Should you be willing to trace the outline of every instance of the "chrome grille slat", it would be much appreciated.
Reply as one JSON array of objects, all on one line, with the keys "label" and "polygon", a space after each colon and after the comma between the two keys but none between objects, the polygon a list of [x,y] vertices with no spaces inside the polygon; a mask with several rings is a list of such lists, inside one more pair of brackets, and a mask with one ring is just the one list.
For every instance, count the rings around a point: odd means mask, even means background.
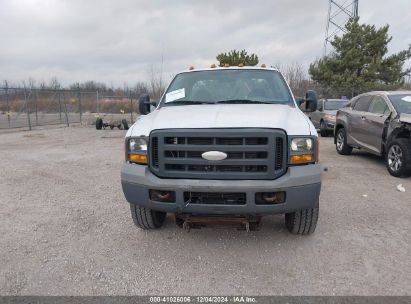
[{"label": "chrome grille slat", "polygon": [[164,161],[169,164],[183,164],[187,163],[197,165],[216,165],[224,163],[224,165],[267,165],[267,159],[227,159],[223,161],[208,161],[201,158],[170,158],[166,157],[168,158],[164,158]]},{"label": "chrome grille slat", "polygon": [[[163,146],[165,150],[184,151],[198,151],[200,147],[203,151],[211,151],[215,150],[222,151],[229,151],[238,152],[239,149],[237,145],[217,145],[219,146],[213,145],[174,145],[164,144],[164,146]],[[256,152],[263,151],[266,147],[266,145],[251,145],[247,146],[245,145],[240,147],[243,152]]]}]

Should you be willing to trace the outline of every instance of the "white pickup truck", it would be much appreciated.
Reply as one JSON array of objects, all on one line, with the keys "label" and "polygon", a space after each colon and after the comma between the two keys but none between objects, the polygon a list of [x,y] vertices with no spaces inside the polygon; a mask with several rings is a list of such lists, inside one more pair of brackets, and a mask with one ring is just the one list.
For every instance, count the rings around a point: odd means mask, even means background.
[{"label": "white pickup truck", "polygon": [[306,111],[314,111],[318,105],[315,91],[308,91],[305,98],[296,100],[284,78],[278,70],[264,67],[212,67],[208,69],[193,69],[177,74],[171,82],[158,104],[154,107],[147,96],[140,97],[140,116],[127,132],[125,140],[125,159],[121,173],[121,181],[124,194],[131,207],[132,218],[137,226],[144,229],[153,229],[161,227],[168,213],[173,213],[177,224],[187,229],[209,224],[234,224],[245,229],[259,229],[262,215],[271,214],[285,214],[285,224],[290,232],[296,234],[311,234],[315,230],[318,218],[321,183],[321,170],[318,161],[318,137],[315,127],[298,107],[304,100]]}]

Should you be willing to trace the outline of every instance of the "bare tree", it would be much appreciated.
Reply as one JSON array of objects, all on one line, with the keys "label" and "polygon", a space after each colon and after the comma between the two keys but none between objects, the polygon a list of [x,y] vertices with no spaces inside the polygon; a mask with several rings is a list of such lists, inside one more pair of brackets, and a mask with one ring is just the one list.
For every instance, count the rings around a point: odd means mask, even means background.
[{"label": "bare tree", "polygon": [[147,83],[141,82],[137,82],[134,86],[131,91],[134,96],[138,97],[143,94],[148,94],[149,92],[148,86]]},{"label": "bare tree", "polygon": [[54,90],[61,89],[61,85],[57,78],[58,77],[53,76],[50,81],[49,84],[49,88]]},{"label": "bare tree", "polygon": [[36,88],[36,80],[34,78],[30,77],[29,76],[28,83],[28,87],[31,88]]},{"label": "bare tree", "polygon": [[310,83],[309,79],[308,79],[306,71],[302,65],[302,64],[296,62],[286,65],[280,63],[274,66],[283,74],[290,87],[293,93],[297,96],[303,96],[307,90]]},{"label": "bare tree", "polygon": [[149,92],[152,98],[156,100],[160,99],[165,89],[163,81],[162,72],[156,66],[152,65],[151,64],[149,71]]}]

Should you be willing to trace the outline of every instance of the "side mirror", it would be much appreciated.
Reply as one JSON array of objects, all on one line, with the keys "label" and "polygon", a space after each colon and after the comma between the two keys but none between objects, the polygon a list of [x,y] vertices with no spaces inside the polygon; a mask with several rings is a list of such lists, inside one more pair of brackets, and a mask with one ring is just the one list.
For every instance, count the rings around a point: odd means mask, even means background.
[{"label": "side mirror", "polygon": [[304,101],[305,100],[301,97],[295,97],[295,101],[296,101],[298,107],[300,107]]},{"label": "side mirror", "polygon": [[150,98],[148,94],[144,94],[139,97],[139,111],[141,115],[145,115],[149,113],[150,113]]},{"label": "side mirror", "polygon": [[306,101],[305,107],[305,111],[308,112],[312,112],[316,111],[317,107],[317,94],[316,92],[312,90],[308,90],[306,93],[305,103]]}]

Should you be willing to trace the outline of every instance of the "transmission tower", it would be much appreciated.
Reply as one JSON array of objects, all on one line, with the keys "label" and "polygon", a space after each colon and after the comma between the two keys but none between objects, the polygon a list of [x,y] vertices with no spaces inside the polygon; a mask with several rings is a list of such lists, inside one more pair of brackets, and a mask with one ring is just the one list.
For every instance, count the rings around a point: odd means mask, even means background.
[{"label": "transmission tower", "polygon": [[359,0],[329,0],[329,7],[328,11],[326,31],[324,45],[324,55],[328,54],[327,53],[327,48],[334,36],[339,35],[341,32],[346,33],[345,25],[350,18],[354,17],[358,17],[358,4]]}]

